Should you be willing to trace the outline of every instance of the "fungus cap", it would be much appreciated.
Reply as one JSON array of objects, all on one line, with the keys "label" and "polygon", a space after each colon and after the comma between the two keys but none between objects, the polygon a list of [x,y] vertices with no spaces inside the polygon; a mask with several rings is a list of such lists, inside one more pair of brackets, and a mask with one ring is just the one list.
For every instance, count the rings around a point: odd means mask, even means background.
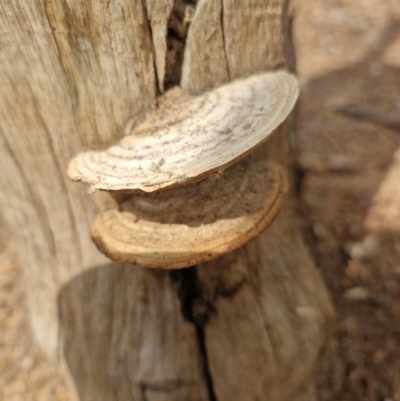
[{"label": "fungus cap", "polygon": [[217,174],[220,169],[230,166],[246,156],[257,147],[262,144],[288,115],[295,104],[298,94],[298,86],[295,76],[283,71],[277,71],[237,80],[212,90],[200,96],[192,97],[184,94],[180,88],[174,88],[161,98],[158,110],[144,121],[133,128],[130,134],[121,139],[118,143],[103,151],[89,151],[81,153],[70,162],[67,172],[70,179],[83,182],[91,186],[92,190],[100,189],[109,191],[148,192],[184,185],[198,181],[212,174]]},{"label": "fungus cap", "polygon": [[243,245],[254,238],[270,224],[281,208],[287,190],[287,186],[283,171],[277,164],[251,160],[247,158],[226,171],[221,179],[210,178],[193,185],[145,195],[135,194],[128,200],[122,203],[119,208],[107,211],[97,216],[90,227],[91,236],[99,250],[114,261],[122,263],[134,263],[143,267],[176,269],[186,267],[214,259]]}]

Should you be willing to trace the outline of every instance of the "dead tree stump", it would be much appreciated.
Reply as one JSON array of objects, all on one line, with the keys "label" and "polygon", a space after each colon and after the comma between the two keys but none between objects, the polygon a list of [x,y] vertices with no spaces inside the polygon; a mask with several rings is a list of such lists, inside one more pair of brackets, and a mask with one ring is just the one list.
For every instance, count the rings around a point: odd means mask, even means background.
[{"label": "dead tree stump", "polygon": [[[28,291],[28,303],[34,336],[50,358],[63,368],[81,401],[118,400],[219,400],[289,400],[312,382],[312,376],[329,337],[332,315],[332,308],[324,286],[303,244],[293,209],[293,190],[276,220],[263,234],[238,250],[211,262],[175,272],[144,270],[135,266],[113,264],[97,251],[88,234],[89,223],[98,212],[107,208],[110,201],[106,194],[87,195],[85,187],[68,182],[65,172],[69,159],[81,150],[101,146],[122,135],[126,123],[155,105],[157,94],[179,82],[185,91],[195,93],[241,76],[290,66],[291,51],[285,0],[197,0],[124,0],[114,1],[78,0],[18,0],[11,2],[3,0],[0,9],[0,142],[0,203],[2,214],[18,250],[18,258],[24,270]],[[272,139],[251,157],[268,158],[282,165],[291,178],[290,126],[285,122]]]}]

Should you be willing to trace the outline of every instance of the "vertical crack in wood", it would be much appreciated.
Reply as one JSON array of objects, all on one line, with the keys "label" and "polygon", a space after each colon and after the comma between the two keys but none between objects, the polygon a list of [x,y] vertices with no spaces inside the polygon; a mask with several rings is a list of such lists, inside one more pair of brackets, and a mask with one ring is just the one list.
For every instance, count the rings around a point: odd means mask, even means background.
[{"label": "vertical crack in wood", "polygon": [[282,14],[282,21],[284,40],[284,49],[285,57],[286,61],[285,66],[287,69],[295,74],[297,72],[296,69],[297,64],[296,57],[296,53],[294,48],[293,33],[293,19],[294,21],[293,9],[290,9],[290,0],[285,0],[283,5]]},{"label": "vertical crack in wood", "polygon": [[161,94],[160,93],[158,87],[158,81],[156,61],[156,54],[154,41],[152,28],[151,26],[147,5],[146,0],[142,0],[142,4],[143,12],[144,17],[147,22],[147,25],[149,33],[149,38],[151,45],[152,62],[155,80],[155,92],[156,96]]},{"label": "vertical crack in wood", "polygon": [[208,397],[209,401],[217,401],[212,377],[209,366],[207,349],[206,344],[206,340],[205,327],[212,315],[216,313],[214,305],[204,297],[200,281],[198,277],[196,266],[185,269],[171,271],[171,280],[177,284],[177,293],[181,303],[181,311],[184,319],[195,326],[197,342],[202,374],[207,388]]},{"label": "vertical crack in wood", "polygon": [[213,380],[209,367],[208,356],[206,345],[205,332],[204,327],[196,327],[196,337],[199,349],[199,352],[203,366],[202,367],[202,372],[204,379],[206,383],[209,401],[218,401],[216,396],[214,387]]},{"label": "vertical crack in wood", "polygon": [[147,400],[146,389],[147,391],[145,383],[141,383],[140,386],[141,401],[147,401]]},{"label": "vertical crack in wood", "polygon": [[226,45],[225,35],[224,26],[224,1],[222,0],[220,0],[221,8],[220,19],[220,23],[222,35],[222,39],[224,54],[225,63],[228,77],[228,81],[232,80],[231,79],[231,74],[227,56]]},{"label": "vertical crack in wood", "polygon": [[72,99],[71,103],[74,107],[78,104],[79,98],[79,91],[75,79],[73,72],[72,72],[68,62],[65,61],[64,52],[62,51],[62,47],[59,42],[56,33],[56,28],[54,24],[50,15],[49,9],[51,6],[51,0],[46,0],[43,6],[44,14],[50,29],[52,38],[59,58],[60,63],[59,64],[64,74],[66,82],[66,86],[68,89]]},{"label": "vertical crack in wood", "polygon": [[168,20],[167,43],[167,51],[166,55],[164,89],[165,90],[180,84],[182,71],[182,67],[186,43],[187,34],[190,26],[191,18],[190,14],[193,15],[197,4],[197,0],[174,0],[173,8]]}]

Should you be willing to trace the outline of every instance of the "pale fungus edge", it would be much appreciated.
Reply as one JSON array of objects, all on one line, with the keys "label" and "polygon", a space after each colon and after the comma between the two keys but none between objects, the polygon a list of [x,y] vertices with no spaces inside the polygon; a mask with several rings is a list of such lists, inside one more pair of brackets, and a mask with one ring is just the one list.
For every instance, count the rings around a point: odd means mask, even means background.
[{"label": "pale fungus edge", "polygon": [[[82,152],[70,162],[67,170],[67,174],[70,179],[74,181],[79,181],[89,185],[91,193],[95,190],[116,191],[135,193],[146,193],[169,189],[194,183],[213,175],[217,176],[225,169],[235,164],[247,156],[267,141],[273,134],[282,122],[285,120],[292,110],[296,102],[299,91],[297,80],[293,75],[281,70],[271,73],[267,73],[268,76],[275,74],[280,77],[284,77],[285,81],[288,86],[288,94],[282,106],[283,114],[268,128],[268,132],[260,141],[250,148],[246,149],[240,153],[234,155],[229,159],[221,160],[217,166],[214,166],[193,176],[188,175],[181,178],[173,178],[166,181],[159,180],[158,182],[154,182],[141,186],[132,187],[124,181],[112,185],[94,180],[91,176],[82,174],[78,166],[78,161],[84,159],[89,152]],[[248,78],[245,78],[238,81],[244,81]],[[225,86],[229,86],[228,82]]]}]

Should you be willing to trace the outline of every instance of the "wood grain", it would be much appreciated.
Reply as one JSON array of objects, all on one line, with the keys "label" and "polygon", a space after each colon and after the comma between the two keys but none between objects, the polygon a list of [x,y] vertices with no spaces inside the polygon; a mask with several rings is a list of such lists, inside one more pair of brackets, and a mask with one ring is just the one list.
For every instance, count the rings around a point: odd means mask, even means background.
[{"label": "wood grain", "polygon": [[148,17],[150,25],[154,51],[154,57],[156,72],[157,73],[158,87],[160,93],[164,93],[164,82],[166,66],[167,45],[166,40],[167,35],[168,21],[174,5],[174,0],[146,0]]},{"label": "wood grain", "polygon": [[[312,376],[329,337],[333,312],[326,290],[302,241],[293,207],[293,193],[271,226],[257,238],[241,248],[216,260],[200,265],[197,270],[199,285],[206,303],[211,305],[207,323],[204,328],[209,370],[212,377],[215,398],[220,401],[254,399],[289,400],[299,393],[304,385],[313,387]],[[224,34],[224,48],[230,79],[273,68],[287,62],[285,58],[291,50],[284,47],[291,41],[284,37],[286,5],[284,1],[223,1],[220,23]],[[289,146],[290,125],[286,123],[282,125],[266,144],[251,156],[272,161],[284,167],[290,178],[292,166],[292,150]],[[203,76],[205,88],[213,85],[208,72],[212,67],[206,58],[202,64],[186,70],[187,82],[200,82]],[[199,34],[185,51],[190,52],[209,46],[209,41]],[[203,30],[207,29],[206,18],[198,19],[204,21]],[[201,86],[197,84],[196,90],[201,90]]]},{"label": "wood grain", "polygon": [[[222,10],[222,0],[211,1],[205,0],[199,0],[196,9],[186,41],[186,48],[182,70],[181,86],[187,93],[196,94],[202,92],[205,88],[209,88],[227,82],[229,78],[224,47],[224,38],[223,28],[221,24]],[[208,45],[198,48],[197,43],[205,43]],[[207,29],[203,28],[207,25]]]},{"label": "wood grain", "polygon": [[80,400],[89,401],[129,400],[148,401],[186,400],[203,401],[208,400],[207,388],[201,375],[201,358],[199,354],[194,326],[186,321],[182,314],[180,301],[176,294],[179,283],[173,282],[166,271],[149,270],[119,265],[105,265],[100,268],[89,270],[71,280],[60,290],[59,301],[60,323],[66,350],[65,359],[68,369],[75,374],[73,378]]},{"label": "wood grain", "polygon": [[[183,319],[175,285],[166,272],[161,274],[137,270],[131,266],[110,264],[92,243],[88,230],[91,220],[111,202],[102,193],[89,197],[83,187],[69,182],[65,174],[68,161],[82,149],[103,146],[121,135],[128,120],[155,106],[157,85],[153,54],[153,45],[144,4],[138,0],[103,2],[89,0],[71,1],[18,0],[0,2],[0,210],[18,251],[16,256],[24,271],[28,290],[28,303],[33,333],[37,341],[49,357],[65,370],[65,375],[82,401],[141,399],[144,395],[149,400],[163,399],[188,400],[194,393],[196,401],[207,399],[194,327]],[[168,328],[153,332],[155,324],[163,325],[159,314],[169,319]],[[143,296],[140,289],[157,293],[161,298]],[[159,301],[169,310],[160,309]]]},{"label": "wood grain", "polygon": [[286,65],[287,61],[285,56],[284,37],[285,22],[287,18],[284,0],[242,0],[222,0],[222,9],[221,22],[224,40],[224,47],[229,78],[233,79],[238,77],[265,71],[273,70],[281,66]]}]

